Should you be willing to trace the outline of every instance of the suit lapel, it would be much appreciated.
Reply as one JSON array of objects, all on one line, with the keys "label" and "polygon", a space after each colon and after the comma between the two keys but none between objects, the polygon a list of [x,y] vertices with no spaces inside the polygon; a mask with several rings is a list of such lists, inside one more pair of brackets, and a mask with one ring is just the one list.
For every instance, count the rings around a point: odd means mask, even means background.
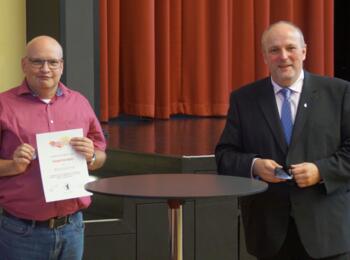
[{"label": "suit lapel", "polygon": [[291,143],[291,148],[295,142],[297,142],[298,139],[300,135],[301,134],[307,118],[309,116],[314,98],[317,92],[317,89],[313,83],[312,76],[305,72],[305,74],[303,86],[302,91],[299,102],[297,112],[293,129],[293,131]]},{"label": "suit lapel", "polygon": [[257,100],[260,107],[268,124],[273,135],[277,143],[284,153],[287,151],[288,147],[286,142],[281,124],[273,88],[270,78],[265,81],[265,84],[261,86],[257,92]]}]

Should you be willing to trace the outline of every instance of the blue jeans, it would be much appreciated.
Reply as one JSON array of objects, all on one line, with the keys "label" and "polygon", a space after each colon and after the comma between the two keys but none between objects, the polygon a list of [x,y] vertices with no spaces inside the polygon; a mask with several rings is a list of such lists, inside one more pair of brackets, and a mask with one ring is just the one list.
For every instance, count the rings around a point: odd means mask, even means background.
[{"label": "blue jeans", "polygon": [[11,217],[0,215],[0,260],[81,260],[83,255],[83,248],[84,226],[82,219],[82,213],[79,212],[70,216],[69,224],[55,229],[50,229],[47,227],[39,226],[35,226],[35,221],[31,224]]}]

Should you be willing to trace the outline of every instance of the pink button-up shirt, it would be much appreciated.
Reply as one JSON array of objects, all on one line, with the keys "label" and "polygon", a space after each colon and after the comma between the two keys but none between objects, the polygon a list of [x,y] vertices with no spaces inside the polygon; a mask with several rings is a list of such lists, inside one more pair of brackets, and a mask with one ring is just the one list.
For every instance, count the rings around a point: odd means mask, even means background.
[{"label": "pink button-up shirt", "polygon": [[[86,98],[79,93],[69,89],[60,83],[56,94],[48,104],[39,99],[29,88],[25,80],[20,86],[9,90],[0,94],[0,158],[5,159],[12,159],[13,153],[18,146],[23,143],[27,143],[31,145],[36,149],[36,134],[41,133],[65,130],[78,128],[82,128],[85,136],[92,140],[96,149],[104,151],[106,147],[105,139],[99,122],[94,112]],[[73,213],[80,209],[88,207],[91,201],[89,197],[83,197],[79,198],[47,203],[45,201],[41,179],[38,159],[33,160],[24,173],[15,176],[5,177],[0,177],[0,206],[17,217],[36,220],[45,220],[57,216],[61,216]]]}]

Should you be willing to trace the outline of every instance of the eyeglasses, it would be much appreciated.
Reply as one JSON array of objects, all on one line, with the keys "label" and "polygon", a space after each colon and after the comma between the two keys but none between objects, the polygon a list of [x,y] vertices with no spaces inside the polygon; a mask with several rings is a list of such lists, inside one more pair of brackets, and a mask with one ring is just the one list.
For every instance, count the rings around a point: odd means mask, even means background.
[{"label": "eyeglasses", "polygon": [[33,67],[38,69],[42,68],[45,64],[46,62],[50,69],[54,70],[59,68],[63,59],[50,59],[46,60],[42,59],[29,58],[28,56],[28,59]]}]

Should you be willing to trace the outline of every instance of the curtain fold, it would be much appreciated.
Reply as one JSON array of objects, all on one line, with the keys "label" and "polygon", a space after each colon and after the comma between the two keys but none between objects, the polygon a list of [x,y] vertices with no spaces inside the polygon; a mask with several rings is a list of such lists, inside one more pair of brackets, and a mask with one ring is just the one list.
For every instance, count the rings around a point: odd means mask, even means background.
[{"label": "curtain fold", "polygon": [[118,116],[120,112],[120,98],[119,100],[120,92],[120,74],[119,70],[120,58],[119,54],[120,50],[119,46],[120,32],[119,1],[100,0],[99,5],[99,10],[100,24],[99,28],[100,32],[100,96],[100,102],[104,102],[100,106],[100,121],[106,121],[110,118]]},{"label": "curtain fold", "polygon": [[106,121],[121,114],[125,114],[166,119],[175,114],[184,114],[200,116],[225,116],[228,108],[228,98],[231,91],[243,85],[268,75],[268,70],[262,59],[260,43],[261,34],[269,24],[281,20],[289,20],[299,26],[304,33],[308,49],[305,67],[308,71],[333,76],[333,20],[334,0],[328,0],[207,0],[100,0],[101,88],[101,98],[100,102],[101,120]]}]

